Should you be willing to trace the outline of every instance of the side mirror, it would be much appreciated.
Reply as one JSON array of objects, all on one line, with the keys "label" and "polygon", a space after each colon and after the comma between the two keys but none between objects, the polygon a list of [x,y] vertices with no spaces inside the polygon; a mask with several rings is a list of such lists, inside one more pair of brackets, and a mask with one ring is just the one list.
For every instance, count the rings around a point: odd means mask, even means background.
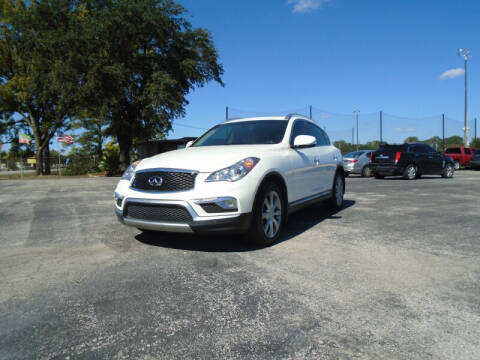
[{"label": "side mirror", "polygon": [[295,137],[293,145],[293,148],[303,148],[312,147],[316,145],[317,144],[316,139],[315,137],[308,135],[299,135]]},{"label": "side mirror", "polygon": [[189,141],[186,143],[185,149],[186,148],[191,147],[192,143],[193,145],[193,140]]}]

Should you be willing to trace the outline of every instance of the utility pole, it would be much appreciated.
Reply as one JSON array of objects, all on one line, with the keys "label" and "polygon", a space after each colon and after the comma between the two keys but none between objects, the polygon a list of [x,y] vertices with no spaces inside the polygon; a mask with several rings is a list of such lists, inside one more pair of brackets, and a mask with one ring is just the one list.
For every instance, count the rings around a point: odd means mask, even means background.
[{"label": "utility pole", "polygon": [[442,114],[442,134],[443,148],[443,152],[445,152],[445,114]]},{"label": "utility pole", "polygon": [[474,118],[474,138],[476,141],[477,137],[477,118]]},{"label": "utility pole", "polygon": [[355,143],[354,138],[354,128],[352,128],[352,147]]},{"label": "utility pole", "polygon": [[312,121],[312,107],[310,104],[309,108],[310,114],[310,118]]},{"label": "utility pole", "polygon": [[464,113],[464,146],[468,146],[469,143],[468,138],[468,124],[467,103],[467,66],[468,58],[472,56],[470,55],[471,51],[467,49],[463,49],[462,48],[458,49],[458,55],[464,58],[464,90],[465,94]]},{"label": "utility pole", "polygon": [[358,112],[359,114],[360,110],[354,110],[353,112],[355,113],[356,125],[357,132],[356,133],[356,149],[358,152],[359,148],[359,136],[358,119]]},{"label": "utility pole", "polygon": [[227,105],[226,107],[226,120],[230,119],[229,118],[229,109]]},{"label": "utility pole", "polygon": [[380,118],[379,116],[380,124],[380,145],[382,144],[383,140],[383,130],[382,126],[383,118],[383,114],[381,110],[380,112]]}]

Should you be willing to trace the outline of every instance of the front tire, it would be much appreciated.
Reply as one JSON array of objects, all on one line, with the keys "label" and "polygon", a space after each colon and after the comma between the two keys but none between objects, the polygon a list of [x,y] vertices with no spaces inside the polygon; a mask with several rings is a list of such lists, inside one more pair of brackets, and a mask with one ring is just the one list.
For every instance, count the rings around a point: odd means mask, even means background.
[{"label": "front tire", "polygon": [[252,225],[250,230],[247,234],[247,240],[263,246],[271,245],[278,241],[284,222],[286,206],[282,190],[274,183],[268,183],[261,189],[254,203]]},{"label": "front tire", "polygon": [[403,178],[406,180],[413,180],[416,178],[417,174],[417,169],[416,165],[412,164],[409,164],[405,169],[403,173]]},{"label": "front tire", "polygon": [[332,193],[332,197],[326,201],[329,208],[330,209],[335,211],[341,209],[343,204],[343,198],[345,190],[345,184],[343,176],[339,173],[336,173],[333,185]]},{"label": "front tire", "polygon": [[452,178],[454,174],[455,170],[454,171],[454,166],[452,166],[452,164],[447,163],[449,164],[446,164],[442,172],[441,176],[444,178]]}]

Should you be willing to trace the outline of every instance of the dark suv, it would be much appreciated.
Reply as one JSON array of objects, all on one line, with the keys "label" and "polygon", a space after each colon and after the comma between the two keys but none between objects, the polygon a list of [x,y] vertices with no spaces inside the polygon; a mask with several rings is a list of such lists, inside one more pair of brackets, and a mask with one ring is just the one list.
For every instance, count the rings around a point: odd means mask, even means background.
[{"label": "dark suv", "polygon": [[445,178],[451,178],[454,173],[454,161],[449,157],[444,155],[425,144],[403,144],[401,145],[385,145],[376,150],[371,156],[371,162],[370,167],[375,178],[381,179],[387,176],[401,176],[405,179],[411,180],[419,177],[424,174],[431,174],[440,175]]}]

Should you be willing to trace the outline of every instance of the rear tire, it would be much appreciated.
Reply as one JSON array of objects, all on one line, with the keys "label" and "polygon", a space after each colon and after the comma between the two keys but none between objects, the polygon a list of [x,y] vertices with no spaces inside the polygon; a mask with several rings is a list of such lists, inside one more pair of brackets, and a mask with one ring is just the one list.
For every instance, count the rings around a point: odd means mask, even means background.
[{"label": "rear tire", "polygon": [[252,223],[250,231],[246,235],[246,240],[263,246],[271,245],[278,241],[283,227],[286,211],[286,205],[284,202],[284,195],[281,189],[274,183],[267,183],[260,190],[254,203],[252,214]]},{"label": "rear tire", "polygon": [[442,171],[442,172],[441,176],[444,178],[452,178],[454,174],[455,170],[454,171],[454,166],[451,166],[453,165],[449,163],[447,164],[446,164]]},{"label": "rear tire", "polygon": [[412,164],[408,164],[403,173],[403,178],[406,180],[413,180],[416,178],[417,174],[417,169],[416,165]]},{"label": "rear tire", "polygon": [[455,170],[459,170],[461,165],[460,166],[460,162],[457,160],[455,160],[454,163],[454,168]]},{"label": "rear tire", "polygon": [[345,184],[343,176],[339,173],[337,172],[335,176],[332,191],[332,197],[325,202],[330,210],[336,211],[342,208],[343,202],[343,198],[345,190]]},{"label": "rear tire", "polygon": [[372,175],[376,178],[374,179],[384,179],[384,176],[376,173],[375,173]]},{"label": "rear tire", "polygon": [[349,172],[345,172],[345,177],[347,177],[351,174]]},{"label": "rear tire", "polygon": [[372,172],[369,166],[367,164],[362,170],[362,177],[370,177],[372,176]]}]

